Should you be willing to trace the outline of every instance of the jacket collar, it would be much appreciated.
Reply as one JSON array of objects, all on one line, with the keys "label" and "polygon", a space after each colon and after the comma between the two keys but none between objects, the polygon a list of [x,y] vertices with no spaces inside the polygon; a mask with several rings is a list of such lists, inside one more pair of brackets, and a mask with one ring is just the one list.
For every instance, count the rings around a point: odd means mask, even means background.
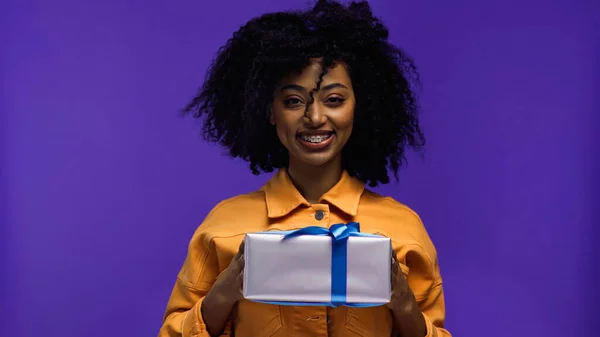
[{"label": "jacket collar", "polygon": [[[261,188],[265,193],[266,204],[269,218],[275,218],[285,216],[301,205],[310,206],[310,204],[300,193],[296,188],[288,174],[286,169],[281,169]],[[360,199],[364,188],[364,183],[358,179],[349,175],[346,171],[343,171],[340,181],[321,197],[320,203],[326,202],[336,207],[345,213],[351,216],[356,216]]]}]

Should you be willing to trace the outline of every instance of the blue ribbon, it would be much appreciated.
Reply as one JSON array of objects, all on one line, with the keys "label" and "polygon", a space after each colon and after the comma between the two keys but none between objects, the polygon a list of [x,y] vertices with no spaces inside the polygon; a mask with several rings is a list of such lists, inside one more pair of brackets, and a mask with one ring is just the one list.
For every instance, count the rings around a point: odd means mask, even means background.
[{"label": "blue ribbon", "polygon": [[[346,303],[347,279],[347,242],[349,237],[354,236],[375,236],[370,234],[360,233],[360,227],[358,222],[352,222],[345,224],[334,224],[329,229],[321,227],[313,226],[303,228],[289,232],[285,232],[283,240],[288,240],[295,237],[306,235],[326,235],[332,237],[332,254],[331,273],[332,277],[331,284],[331,303],[292,302],[266,301],[257,301],[264,303],[283,305],[304,306],[325,305],[335,307],[340,306],[365,307],[379,306],[383,304],[371,303]],[[283,232],[269,232],[272,233],[277,233],[281,234]]]},{"label": "blue ribbon", "polygon": [[331,273],[332,277],[331,286],[331,303],[335,306],[340,306],[346,302],[347,280],[347,242],[349,237],[360,232],[359,222],[352,222],[347,224],[334,224],[328,229],[321,227],[314,226],[302,228],[292,232],[284,236],[284,240],[303,235],[327,235],[332,237],[332,268]]}]

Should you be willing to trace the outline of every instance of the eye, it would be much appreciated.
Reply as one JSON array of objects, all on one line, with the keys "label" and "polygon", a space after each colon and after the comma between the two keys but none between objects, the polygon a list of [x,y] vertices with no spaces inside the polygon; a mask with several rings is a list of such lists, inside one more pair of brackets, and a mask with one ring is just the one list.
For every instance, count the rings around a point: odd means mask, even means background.
[{"label": "eye", "polygon": [[326,103],[330,105],[337,106],[338,106],[344,103],[345,101],[345,99],[341,97],[337,96],[333,96],[328,98],[327,97]]},{"label": "eye", "polygon": [[301,99],[295,97],[291,97],[284,100],[284,104],[287,106],[295,106],[302,105],[303,103]]}]

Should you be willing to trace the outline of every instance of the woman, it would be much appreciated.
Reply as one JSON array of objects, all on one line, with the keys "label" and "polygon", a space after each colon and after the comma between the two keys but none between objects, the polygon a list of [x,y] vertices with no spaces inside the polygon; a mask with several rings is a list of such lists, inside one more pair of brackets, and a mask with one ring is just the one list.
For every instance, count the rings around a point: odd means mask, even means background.
[{"label": "woman", "polygon": [[[417,102],[412,88],[416,75],[414,66],[404,53],[387,42],[388,30],[372,14],[367,2],[353,3],[346,7],[334,2],[320,1],[307,12],[287,12],[268,14],[250,21],[236,32],[218,54],[208,73],[204,85],[185,110],[204,120],[204,137],[226,147],[232,157],[240,157],[248,162],[253,173],[278,171],[260,190],[223,201],[212,210],[191,239],[188,255],[179,274],[168,304],[160,336],[226,336],[234,334],[239,337],[322,336],[451,336],[443,327],[445,311],[442,283],[434,247],[418,216],[403,204],[365,189],[365,184],[372,186],[389,183],[388,168],[396,175],[403,160],[406,147],[419,148],[425,143],[417,119]],[[245,301],[241,293],[244,264],[242,241],[245,233],[276,229],[287,230],[310,226],[323,226],[358,221],[363,232],[380,233],[391,238],[395,252],[392,257],[392,297],[389,305],[369,308],[278,306]]]}]

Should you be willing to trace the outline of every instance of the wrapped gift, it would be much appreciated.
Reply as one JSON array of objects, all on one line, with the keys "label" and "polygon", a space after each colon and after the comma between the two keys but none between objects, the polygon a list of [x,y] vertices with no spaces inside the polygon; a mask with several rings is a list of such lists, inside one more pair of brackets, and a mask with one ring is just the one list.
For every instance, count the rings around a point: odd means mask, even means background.
[{"label": "wrapped gift", "polygon": [[252,301],[282,305],[351,306],[359,307],[384,305],[389,302],[391,294],[391,243],[389,238],[360,232],[358,223],[353,222],[348,224],[337,224],[328,229],[321,227],[308,227],[292,231],[271,231],[246,234],[244,255],[245,265],[243,285],[244,297]]}]

